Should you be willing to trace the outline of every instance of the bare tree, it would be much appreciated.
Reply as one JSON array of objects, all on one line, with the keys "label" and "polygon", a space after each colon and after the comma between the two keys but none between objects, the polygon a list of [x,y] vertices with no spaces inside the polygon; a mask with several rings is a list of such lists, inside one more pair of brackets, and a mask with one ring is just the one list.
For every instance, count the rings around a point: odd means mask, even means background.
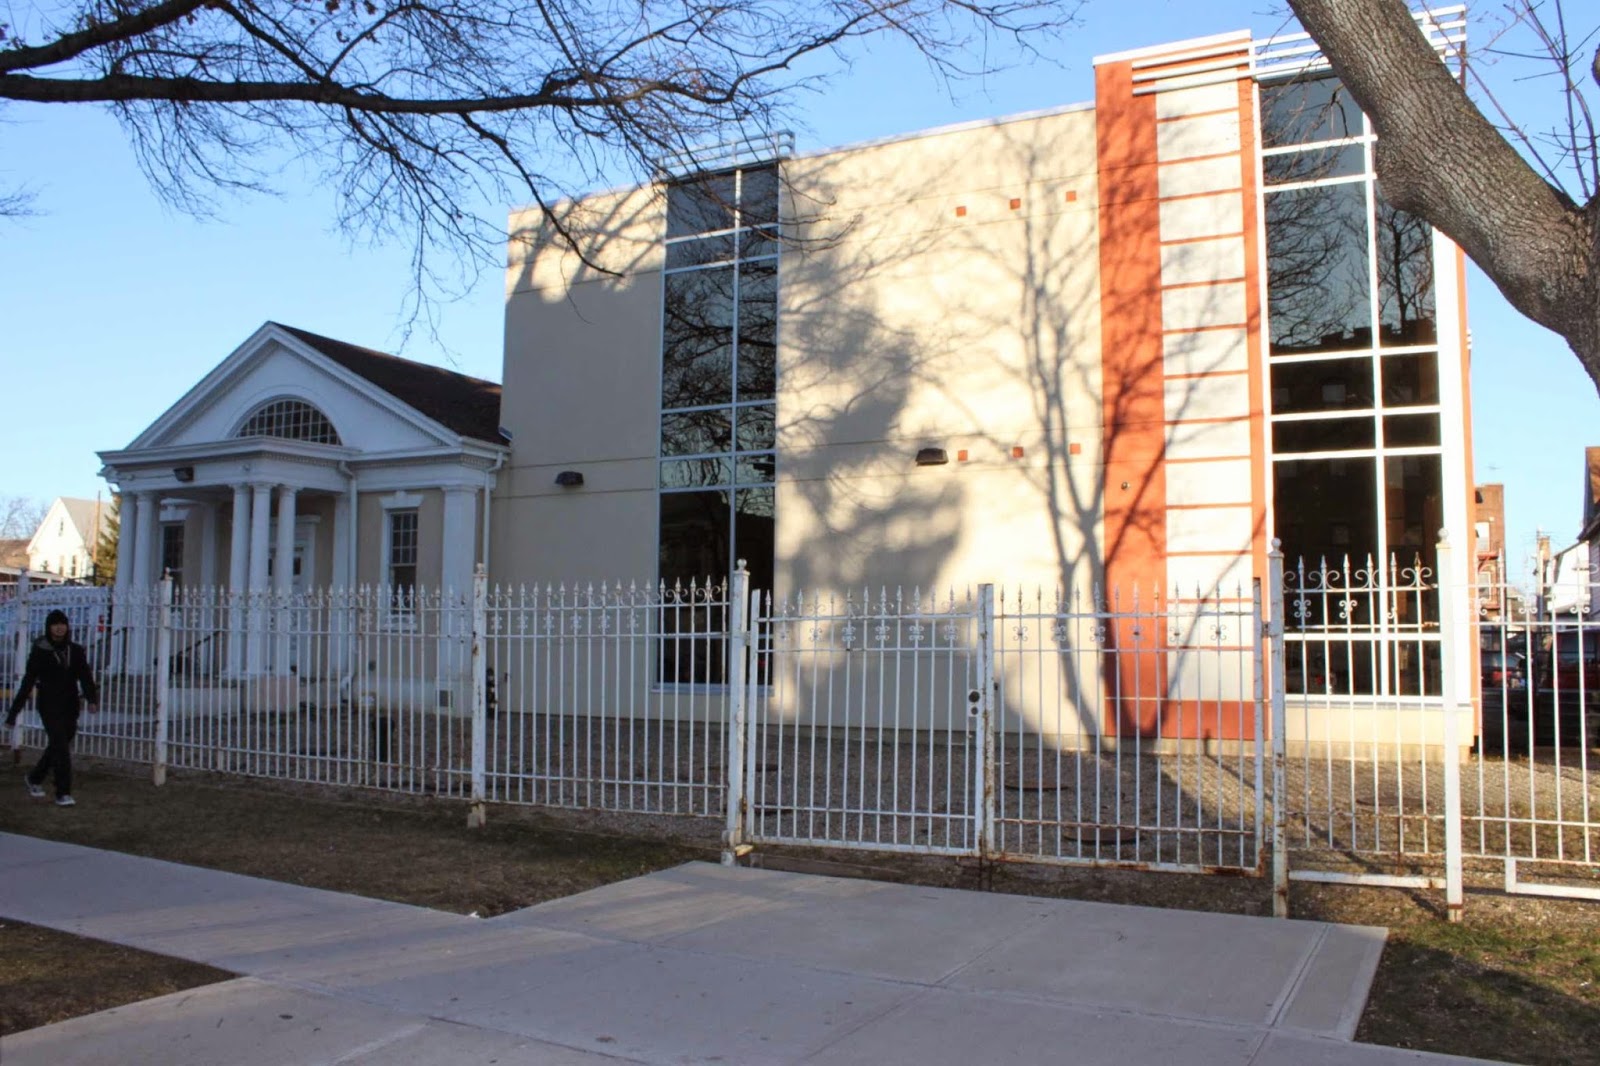
[{"label": "bare tree", "polygon": [[1387,200],[1404,211],[1422,218],[1458,242],[1520,312],[1563,336],[1600,389],[1600,149],[1586,95],[1588,81],[1600,82],[1600,52],[1595,52],[1596,28],[1572,28],[1560,1],[1517,0],[1508,10],[1536,39],[1532,54],[1555,78],[1566,118],[1554,131],[1496,127],[1436,56],[1403,0],[1289,0],[1291,8],[1322,50],[1336,74],[1371,119],[1378,135],[1376,166]]},{"label": "bare tree", "polygon": [[31,539],[49,508],[49,502],[23,496],[0,496],[0,539]]},{"label": "bare tree", "polygon": [[949,77],[980,73],[991,37],[1006,36],[1022,45],[1069,23],[1080,0],[608,0],[595,4],[563,0],[70,0],[18,8],[26,25],[0,25],[0,100],[104,104],[116,113],[158,194],[193,214],[211,211],[219,191],[267,188],[286,161],[313,168],[338,196],[338,222],[351,234],[409,241],[419,281],[447,279],[425,252],[438,247],[497,262],[503,251],[503,205],[508,201],[550,204],[557,197],[624,171],[639,179],[688,146],[733,134],[762,136],[811,80],[796,65],[877,34],[910,40],[935,70]]}]

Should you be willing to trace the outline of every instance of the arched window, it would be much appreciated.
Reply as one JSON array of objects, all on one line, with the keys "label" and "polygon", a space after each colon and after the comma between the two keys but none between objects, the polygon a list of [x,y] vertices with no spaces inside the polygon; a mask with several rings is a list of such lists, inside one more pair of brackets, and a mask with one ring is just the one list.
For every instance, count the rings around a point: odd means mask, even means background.
[{"label": "arched window", "polygon": [[237,435],[242,438],[260,436],[336,445],[341,443],[338,434],[329,420],[322,412],[309,404],[297,399],[280,399],[268,402],[258,409],[247,419]]}]

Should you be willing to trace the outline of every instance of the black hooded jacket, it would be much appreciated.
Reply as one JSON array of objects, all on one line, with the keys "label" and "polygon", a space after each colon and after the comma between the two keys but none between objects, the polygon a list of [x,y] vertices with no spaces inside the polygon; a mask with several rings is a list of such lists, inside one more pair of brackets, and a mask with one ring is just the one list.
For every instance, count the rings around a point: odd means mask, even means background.
[{"label": "black hooded jacket", "polygon": [[42,717],[75,717],[79,709],[79,693],[81,688],[82,698],[91,703],[98,703],[98,689],[88,665],[85,648],[70,640],[70,630],[59,644],[49,639],[47,622],[46,634],[37,638],[31,646],[24,675],[6,714],[7,725],[14,723],[31,693],[38,687],[38,708]]}]

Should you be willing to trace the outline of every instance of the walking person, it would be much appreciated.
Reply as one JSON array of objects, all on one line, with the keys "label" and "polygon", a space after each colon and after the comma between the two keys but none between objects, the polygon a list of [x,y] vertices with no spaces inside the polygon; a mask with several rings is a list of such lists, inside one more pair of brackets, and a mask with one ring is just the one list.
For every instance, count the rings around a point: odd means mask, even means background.
[{"label": "walking person", "polygon": [[13,726],[30,694],[37,688],[37,706],[48,741],[38,764],[27,774],[26,783],[30,795],[43,798],[45,777],[53,772],[57,806],[73,806],[70,747],[76,734],[81,699],[91,714],[98,710],[98,689],[88,664],[84,647],[70,640],[70,623],[64,611],[54,609],[47,615],[45,633],[32,643],[23,678],[6,713],[6,727]]}]

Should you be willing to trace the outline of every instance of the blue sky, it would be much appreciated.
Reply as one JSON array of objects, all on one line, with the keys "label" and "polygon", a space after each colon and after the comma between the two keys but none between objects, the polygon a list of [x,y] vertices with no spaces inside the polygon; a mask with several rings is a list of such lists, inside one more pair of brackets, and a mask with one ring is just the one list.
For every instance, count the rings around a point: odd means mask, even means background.
[{"label": "blue sky", "polygon": [[[213,219],[197,220],[164,208],[146,184],[117,125],[107,114],[88,107],[28,105],[0,110],[0,188],[27,187],[37,193],[37,217],[0,224],[0,369],[6,382],[0,429],[0,496],[93,496],[102,489],[95,451],[123,446],[266,319],[275,320],[496,380],[502,375],[502,274],[488,266],[461,299],[437,307],[437,337],[422,329],[401,350],[409,277],[408,248],[356,246],[334,230],[332,197],[306,185],[287,183],[278,195],[224,199]],[[801,151],[1091,99],[1094,55],[1248,27],[1261,37],[1282,29],[1285,20],[1234,0],[1089,0],[1079,27],[1001,75],[946,87],[910,50],[881,41],[856,50],[828,87],[803,97],[791,123]],[[1584,445],[1600,442],[1597,393],[1562,341],[1513,312],[1475,269],[1470,284],[1476,479],[1506,482],[1511,572],[1518,574],[1540,528],[1565,545],[1579,526]],[[1496,69],[1497,91],[1524,115],[1553,105],[1549,90]]]}]

